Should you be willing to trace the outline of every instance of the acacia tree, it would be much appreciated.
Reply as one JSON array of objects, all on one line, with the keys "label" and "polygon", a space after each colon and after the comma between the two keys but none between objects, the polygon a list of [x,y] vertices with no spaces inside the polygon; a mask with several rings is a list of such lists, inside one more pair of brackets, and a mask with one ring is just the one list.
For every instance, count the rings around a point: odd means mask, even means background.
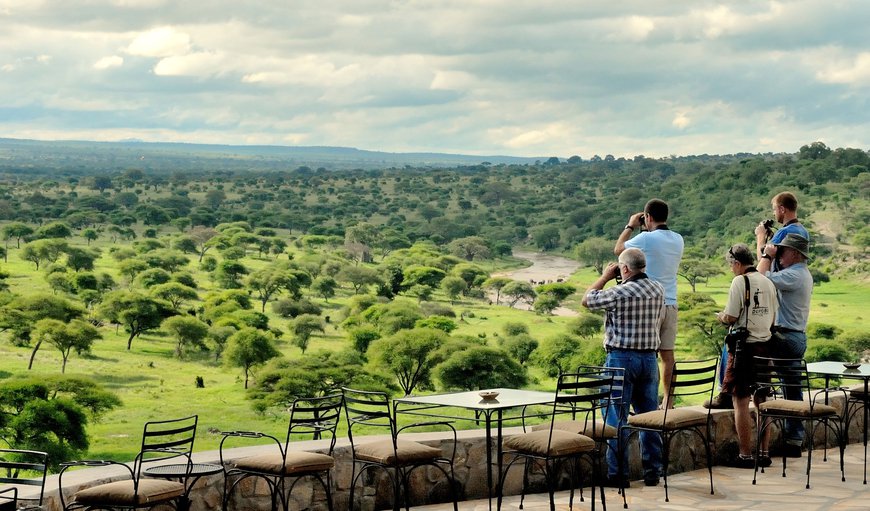
[{"label": "acacia tree", "polygon": [[453,276],[446,276],[441,282],[441,289],[448,297],[450,299],[451,305],[455,303],[455,301],[467,288],[466,282],[461,278]]},{"label": "acacia tree", "polygon": [[438,378],[446,388],[468,390],[490,388],[509,387],[518,388],[527,384],[528,378],[525,369],[505,351],[487,346],[472,346],[467,349],[453,352],[445,361],[438,365],[436,370]]},{"label": "acacia tree", "polygon": [[26,224],[19,222],[13,222],[4,226],[2,230],[2,235],[6,243],[6,247],[8,250],[8,244],[9,240],[14,238],[16,241],[16,248],[20,248],[20,243],[21,239],[34,233],[34,230]]},{"label": "acacia tree", "polygon": [[684,257],[679,266],[678,275],[686,280],[691,286],[693,294],[696,290],[696,285],[701,281],[713,276],[724,273],[719,265],[708,259],[693,257]]},{"label": "acacia tree", "polygon": [[90,419],[94,419],[121,404],[119,398],[88,379],[41,375],[37,378],[9,378],[0,380],[0,440],[13,448],[39,450],[48,453],[49,464],[56,470],[62,461],[79,458],[86,452],[89,445],[86,427]]},{"label": "acacia tree", "polygon": [[249,392],[249,396],[254,402],[254,408],[260,412],[273,407],[284,407],[296,397],[328,395],[340,391],[341,387],[349,387],[392,392],[397,389],[386,374],[369,372],[365,369],[363,356],[353,350],[348,349],[340,351],[319,350],[297,360],[289,360],[285,358],[276,358],[267,363],[258,373],[257,381]]},{"label": "acacia tree", "polygon": [[152,295],[158,298],[169,302],[177,312],[181,307],[185,301],[198,299],[198,292],[193,288],[178,282],[167,282],[165,283],[152,286],[149,290]]},{"label": "acacia tree", "polygon": [[531,303],[535,299],[536,294],[530,283],[520,281],[512,281],[504,286],[501,291],[503,295],[509,297],[509,306],[512,307],[521,300]]},{"label": "acacia tree", "polygon": [[20,254],[21,258],[35,264],[37,271],[42,262],[55,263],[60,256],[68,250],[68,244],[64,241],[60,239],[50,239],[41,239],[35,240],[25,245]]},{"label": "acacia tree", "polygon": [[477,236],[470,236],[454,240],[448,244],[448,249],[451,254],[469,261],[487,259],[491,256],[491,252],[484,238]]},{"label": "acacia tree", "polygon": [[122,325],[129,334],[127,345],[127,350],[131,349],[133,339],[150,330],[158,328],[163,320],[174,313],[168,303],[134,291],[120,290],[108,293],[99,307],[98,314],[111,322]]},{"label": "acacia tree", "polygon": [[359,294],[362,288],[369,285],[381,283],[382,279],[376,270],[361,266],[345,266],[336,276],[336,280],[350,284],[353,288],[355,294]]},{"label": "acacia tree", "polygon": [[227,365],[243,368],[244,374],[244,388],[247,389],[253,368],[273,358],[278,357],[279,353],[274,345],[273,336],[269,333],[252,328],[243,328],[227,339],[227,346],[224,352],[224,360]]},{"label": "acacia tree", "polygon": [[175,316],[168,318],[162,322],[160,328],[171,333],[177,339],[175,353],[176,357],[180,359],[184,357],[185,349],[189,347],[194,347],[205,348],[204,342],[209,333],[209,325],[192,316],[183,315],[185,316]]},{"label": "acacia tree", "polygon": [[94,341],[103,338],[98,330],[89,323],[79,319],[75,319],[67,323],[54,319],[43,319],[37,322],[31,335],[37,344],[48,343],[60,351],[62,358],[62,373],[65,373],[65,368],[70,354],[74,350],[79,354],[88,353]]},{"label": "acacia tree", "polygon": [[338,286],[338,284],[334,278],[326,275],[315,278],[311,285],[311,292],[323,298],[328,303],[329,298],[333,297]]},{"label": "acacia tree", "polygon": [[408,330],[401,330],[390,336],[375,340],[370,344],[367,352],[373,364],[377,367],[391,372],[395,375],[402,390],[408,395],[418,386],[425,387],[430,386],[430,373],[436,361],[434,354],[448,339],[447,334],[440,330],[432,328],[416,328]]},{"label": "acacia tree", "polygon": [[613,242],[600,237],[588,238],[578,245],[576,253],[581,262],[594,268],[596,272],[600,274],[603,271],[604,263],[613,259],[614,255],[614,246]]},{"label": "acacia tree", "polygon": [[298,292],[299,286],[294,275],[288,271],[289,269],[283,265],[276,265],[259,270],[251,274],[247,281],[247,287],[253,291],[261,303],[261,312],[265,312],[266,305],[271,298],[279,293],[283,290],[290,290]]},{"label": "acacia tree", "polygon": [[727,330],[717,318],[716,313],[722,309],[711,296],[706,293],[682,293],[679,297],[680,309],[678,318],[681,330],[687,332],[687,341],[691,344],[697,346],[700,353],[716,355],[721,352],[723,340]]},{"label": "acacia tree", "polygon": [[498,305],[500,301],[500,297],[502,289],[509,283],[513,282],[511,278],[505,277],[492,277],[484,281],[483,285],[482,285],[484,289],[496,292],[496,305]]},{"label": "acacia tree", "polygon": [[[56,296],[40,293],[35,293],[17,297],[0,309],[0,331],[8,330],[12,332],[12,343],[21,346],[28,346],[32,340],[32,332],[35,325],[41,319],[53,319],[66,323],[82,316],[85,312],[81,307],[65,299]],[[33,345],[27,369],[31,369],[37,352],[41,346],[41,342],[37,342]]]},{"label": "acacia tree", "polygon": [[291,329],[294,336],[293,343],[301,349],[303,354],[307,349],[312,334],[316,331],[323,333],[325,330],[324,322],[317,316],[312,314],[301,314],[293,321]]},{"label": "acacia tree", "polygon": [[212,228],[200,225],[192,227],[187,236],[192,240],[199,258],[198,262],[201,263],[203,258],[207,251],[213,247],[219,245],[216,239],[220,234],[220,232]]}]

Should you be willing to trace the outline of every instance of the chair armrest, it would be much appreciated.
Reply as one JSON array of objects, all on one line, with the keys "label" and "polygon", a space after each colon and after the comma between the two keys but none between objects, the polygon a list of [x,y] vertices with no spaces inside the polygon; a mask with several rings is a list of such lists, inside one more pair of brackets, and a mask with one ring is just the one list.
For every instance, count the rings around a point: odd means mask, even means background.
[{"label": "chair armrest", "polygon": [[[547,405],[548,410],[538,413],[528,414],[527,409],[531,406],[542,406],[540,405],[525,405],[522,407],[521,418],[522,427],[525,434],[527,431],[527,418],[549,418],[553,416],[554,412],[552,404]],[[579,412],[575,408],[568,405],[557,406],[555,412],[556,415],[562,415],[571,414],[573,419],[573,415]]]},{"label": "chair armrest", "polygon": [[452,441],[453,449],[450,458],[451,464],[455,458],[458,441],[457,432],[451,421],[428,421],[426,422],[420,422],[404,426],[396,430],[396,437],[398,438],[399,434],[405,430],[409,429],[426,427],[437,426],[445,426],[451,430],[453,434],[453,443]]},{"label": "chair armrest", "polygon": [[220,463],[222,466],[226,464],[224,460],[224,455],[225,443],[232,438],[249,439],[256,439],[267,438],[273,441],[281,451],[282,455],[284,454],[284,450],[283,443],[277,438],[271,435],[259,432],[251,431],[228,431],[226,432],[222,432],[223,437],[219,446],[219,455]]},{"label": "chair armrest", "polygon": [[454,437],[456,437],[456,430],[451,421],[428,421],[426,422],[420,422],[407,425],[397,429],[397,436],[403,431],[407,429],[420,428],[424,427],[439,426],[445,426],[454,432]]},{"label": "chair armrest", "polygon": [[[10,487],[5,489],[0,490],[0,499],[6,499],[10,500],[14,503],[17,503],[17,499],[18,487]],[[3,495],[8,493],[12,496]]]},{"label": "chair armrest", "polygon": [[66,509],[66,504],[64,495],[62,479],[66,471],[71,468],[78,467],[94,467],[119,466],[124,467],[129,473],[131,479],[135,479],[133,469],[127,464],[109,460],[79,460],[60,463],[61,469],[58,474],[58,486],[61,503],[61,509]]},{"label": "chair armrest", "polygon": [[[842,393],[843,398],[845,403],[848,399],[847,388],[839,386],[834,387],[829,387],[815,390],[811,398],[813,405],[817,402],[820,396],[823,396],[826,402],[830,393]],[[844,407],[845,410],[845,404]]]}]

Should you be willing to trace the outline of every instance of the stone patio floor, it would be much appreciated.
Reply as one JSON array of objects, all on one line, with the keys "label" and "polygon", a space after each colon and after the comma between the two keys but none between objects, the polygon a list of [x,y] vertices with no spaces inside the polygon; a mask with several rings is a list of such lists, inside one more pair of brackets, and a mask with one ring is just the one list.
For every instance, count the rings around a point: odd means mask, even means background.
[{"label": "stone patio floor", "polygon": [[[846,482],[841,481],[839,466],[839,452],[828,450],[828,462],[822,461],[823,450],[813,452],[810,489],[806,489],[806,452],[801,459],[788,459],[787,477],[782,477],[781,458],[775,459],[773,466],[758,474],[757,485],[752,485],[753,470],[714,466],[713,473],[715,495],[709,495],[709,477],[706,469],[673,475],[668,478],[670,502],[665,502],[663,483],[656,487],[644,487],[643,481],[633,481],[627,492],[629,510],[706,511],[711,510],[833,511],[870,509],[870,485],[863,484],[863,445],[850,444],[844,457]],[[547,493],[526,496],[523,507],[524,511],[550,511]],[[612,510],[622,510],[622,498],[615,489],[605,488],[606,505]],[[488,500],[460,502],[459,511],[489,511]],[[556,510],[561,511],[568,510],[568,491],[556,493]],[[417,511],[453,511],[452,503],[411,508]],[[511,496],[504,499],[502,510],[513,511],[519,509],[519,496]],[[590,510],[591,504],[587,487],[585,492],[586,502],[580,502],[576,494],[573,510]],[[596,499],[596,510],[602,510],[601,502]]]}]

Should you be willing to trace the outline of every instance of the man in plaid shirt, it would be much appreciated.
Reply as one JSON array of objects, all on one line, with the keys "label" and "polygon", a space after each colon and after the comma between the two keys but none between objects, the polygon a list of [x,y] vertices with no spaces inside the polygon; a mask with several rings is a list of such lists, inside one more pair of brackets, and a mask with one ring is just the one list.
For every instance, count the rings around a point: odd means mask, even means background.
[{"label": "man in plaid shirt", "polygon": [[[582,304],[590,310],[604,310],[606,314],[604,347],[607,352],[605,366],[625,369],[622,394],[613,393],[616,398],[607,413],[606,422],[617,429],[627,421],[630,405],[637,414],[656,410],[658,406],[659,373],[656,354],[660,344],[658,325],[664,304],[664,288],[645,274],[646,261],[643,252],[636,248],[628,248],[620,254],[618,263],[612,263],[605,268],[601,276],[585,293]],[[662,465],[662,441],[660,435],[650,432],[640,432],[640,439],[645,485],[654,486],[659,483]],[[609,483],[616,485],[628,486],[628,463],[625,455],[622,463],[623,473],[619,474],[616,440],[611,440],[607,454]],[[603,290],[606,283],[616,278],[617,274],[622,275],[622,284]],[[623,438],[623,445],[627,445],[627,439]]]}]

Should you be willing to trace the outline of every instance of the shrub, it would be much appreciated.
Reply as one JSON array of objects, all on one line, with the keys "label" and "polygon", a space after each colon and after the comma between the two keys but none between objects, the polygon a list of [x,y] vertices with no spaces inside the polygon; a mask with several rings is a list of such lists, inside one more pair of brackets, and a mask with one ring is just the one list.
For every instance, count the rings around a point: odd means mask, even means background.
[{"label": "shrub", "polygon": [[274,313],[284,318],[295,318],[303,314],[309,314],[318,316],[322,313],[322,309],[317,305],[306,299],[295,300],[291,299],[283,299],[272,303],[272,309]]},{"label": "shrub", "polygon": [[807,362],[828,361],[833,361],[848,362],[855,358],[845,347],[836,342],[826,340],[818,342],[810,342],[807,349],[804,357]]},{"label": "shrub", "polygon": [[505,335],[509,337],[516,336],[523,334],[529,334],[529,329],[527,324],[522,322],[507,322],[503,325],[502,330]]},{"label": "shrub", "polygon": [[834,325],[819,323],[811,323],[807,329],[807,336],[811,339],[826,339],[831,340],[841,333],[842,329]]}]

